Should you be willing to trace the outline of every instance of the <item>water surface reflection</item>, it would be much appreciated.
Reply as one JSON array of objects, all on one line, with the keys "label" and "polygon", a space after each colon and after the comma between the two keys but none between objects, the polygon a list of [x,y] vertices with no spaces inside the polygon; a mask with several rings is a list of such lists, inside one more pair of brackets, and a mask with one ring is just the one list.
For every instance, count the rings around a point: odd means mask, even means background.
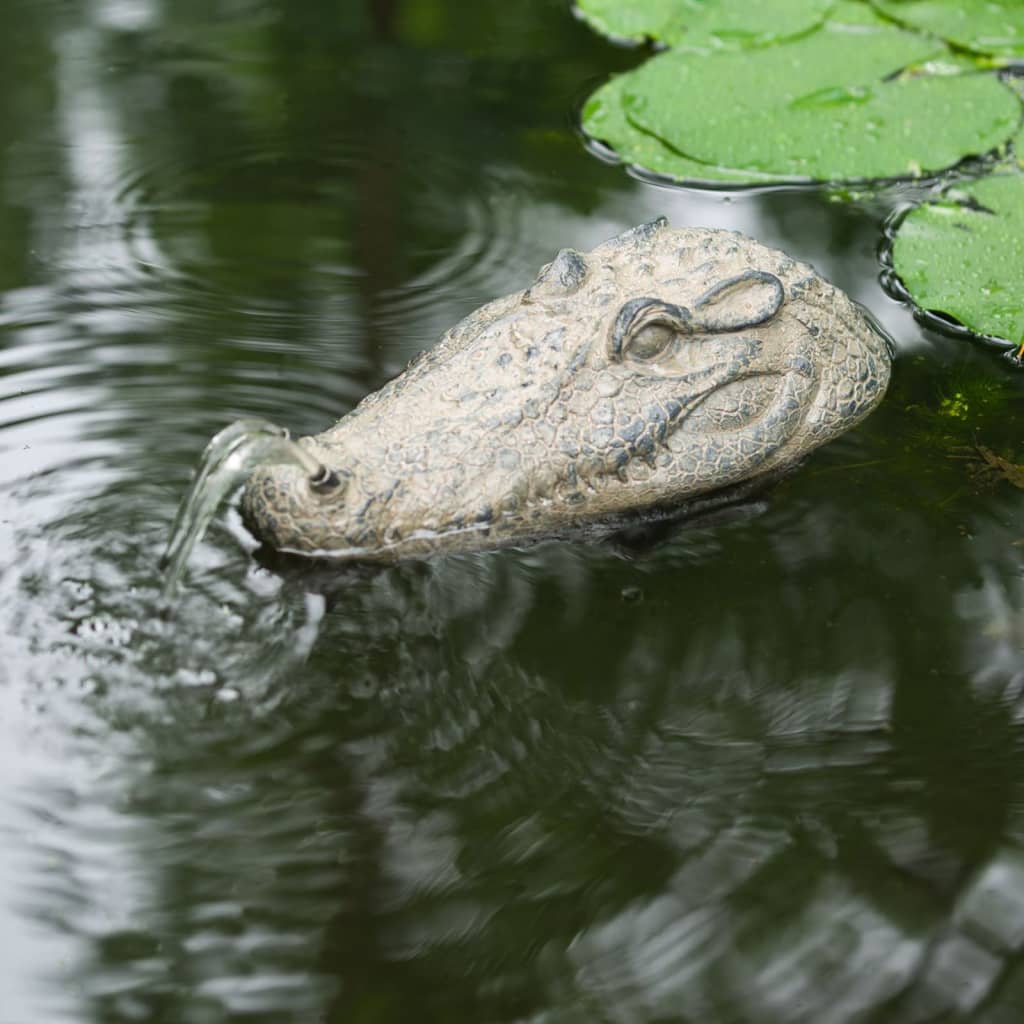
[{"label": "water surface reflection", "polygon": [[[982,491],[948,449],[968,437],[1011,450],[1021,434],[1021,383],[987,355],[922,335],[876,286],[877,211],[798,194],[707,198],[645,186],[588,157],[572,132],[572,107],[598,79],[637,58],[593,37],[553,0],[461,10],[427,0],[357,5],[271,3],[0,3],[9,32],[0,45],[0,554],[0,1021],[478,1020],[1008,1022],[1024,1011],[1021,758],[1020,497],[1010,486]],[[566,544],[345,573],[310,573],[261,560],[231,514],[200,545],[182,603],[161,615],[157,561],[193,461],[211,433],[242,414],[318,431],[478,303],[522,285],[562,245],[584,247],[663,212],[675,223],[738,227],[809,260],[875,310],[902,347],[894,391],[882,410],[779,487],[760,516],[681,534],[647,553]],[[969,395],[970,427],[934,415],[954,392]]]}]

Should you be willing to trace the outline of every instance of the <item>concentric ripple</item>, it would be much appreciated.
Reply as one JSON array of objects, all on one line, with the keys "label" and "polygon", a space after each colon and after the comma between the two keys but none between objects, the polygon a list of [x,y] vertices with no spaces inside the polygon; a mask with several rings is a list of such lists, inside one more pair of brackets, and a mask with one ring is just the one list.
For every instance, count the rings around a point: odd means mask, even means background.
[{"label": "concentric ripple", "polygon": [[321,430],[479,303],[524,286],[561,246],[584,248],[656,214],[753,232],[818,265],[858,297],[876,295],[869,229],[852,209],[783,194],[716,201],[654,191],[590,160],[571,134],[572,96],[607,73],[608,51],[556,4],[406,5],[230,0],[185,4],[1,2],[0,80],[0,458],[0,1022],[306,1022],[755,1020],[788,1024],[1015,1020],[1024,986],[1021,495],[1007,479],[986,482],[948,448],[952,438],[1020,459],[1024,398],[1000,368],[894,323],[904,352],[894,394],[863,427],[824,451],[755,506],[646,548],[635,538],[605,547],[565,544],[342,573],[274,561],[227,511],[197,549],[179,602],[163,603],[158,565],[174,512],[207,439],[233,419],[260,416],[300,433]]}]

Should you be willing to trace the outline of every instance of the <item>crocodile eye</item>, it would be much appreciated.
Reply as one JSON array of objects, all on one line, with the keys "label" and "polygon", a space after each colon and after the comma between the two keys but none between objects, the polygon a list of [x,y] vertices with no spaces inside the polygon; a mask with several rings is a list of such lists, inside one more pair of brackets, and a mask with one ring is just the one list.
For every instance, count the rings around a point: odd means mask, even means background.
[{"label": "crocodile eye", "polygon": [[642,326],[628,338],[625,348],[626,354],[631,358],[642,361],[652,361],[664,353],[674,340],[677,332],[667,324],[654,322]]},{"label": "crocodile eye", "polygon": [[679,335],[690,333],[691,314],[687,309],[650,297],[631,299],[621,308],[611,328],[609,336],[609,355],[612,361],[618,362],[627,356],[634,360],[642,362],[652,362],[667,352]]}]

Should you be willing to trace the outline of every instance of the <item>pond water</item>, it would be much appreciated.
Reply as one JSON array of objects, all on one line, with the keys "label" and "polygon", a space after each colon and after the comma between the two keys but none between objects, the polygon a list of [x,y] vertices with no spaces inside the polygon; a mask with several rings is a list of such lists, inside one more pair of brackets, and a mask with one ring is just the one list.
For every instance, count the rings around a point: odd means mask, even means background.
[{"label": "pond water", "polygon": [[[593,36],[558,0],[456,4],[435,0],[0,0],[0,725],[0,1024],[67,1022],[785,1022],[1020,1022],[1024,1002],[1024,494],[984,475],[962,445],[1014,454],[1024,426],[1024,378],[990,352],[923,332],[877,285],[878,225],[898,195],[841,203],[807,192],[722,196],[656,188],[588,155],[574,130],[574,110],[605,76],[642,58]],[[229,509],[195,552],[179,604],[164,614],[158,565],[176,508],[208,437],[238,417],[262,417],[300,434],[323,429],[475,306],[521,286],[563,245],[583,248],[662,213],[674,224],[738,228],[808,261],[875,311],[899,345],[894,386],[882,409],[776,489],[758,516],[682,534],[635,559],[607,547],[566,543],[405,564],[379,572],[307,573],[266,563]]]}]

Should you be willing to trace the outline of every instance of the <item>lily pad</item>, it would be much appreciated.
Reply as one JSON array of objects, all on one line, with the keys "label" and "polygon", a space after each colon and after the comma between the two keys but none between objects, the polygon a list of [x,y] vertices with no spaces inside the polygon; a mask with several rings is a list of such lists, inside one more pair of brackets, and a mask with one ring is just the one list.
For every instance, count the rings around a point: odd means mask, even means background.
[{"label": "lily pad", "polygon": [[930,32],[961,48],[978,53],[1013,59],[1024,59],[1024,4],[1019,0],[873,0],[876,7],[887,16],[914,29]]},{"label": "lily pad", "polygon": [[747,0],[577,0],[577,11],[596,31],[614,38],[637,41],[649,38],[673,46],[696,46],[708,49],[729,49],[762,46],[805,33],[821,25],[836,0],[764,0],[753,5]]},{"label": "lily pad", "polygon": [[894,270],[918,309],[951,317],[975,334],[1000,339],[1016,345],[1024,341],[1024,176],[1017,174],[986,177],[913,209],[899,224],[892,243],[891,257]]},{"label": "lily pad", "polygon": [[889,20],[884,18],[872,7],[862,0],[839,0],[828,14],[828,22],[834,25],[873,27],[882,26],[890,24]]},{"label": "lily pad", "polygon": [[698,162],[672,149],[655,136],[639,129],[627,117],[622,105],[622,91],[628,80],[628,74],[614,77],[587,99],[582,114],[583,128],[590,137],[610,146],[624,163],[679,180],[717,185],[743,183],[769,184],[783,179],[770,175],[747,170],[730,169]]},{"label": "lily pad", "polygon": [[682,30],[679,0],[635,0],[629,3],[622,0],[578,0],[575,6],[576,13],[597,32],[614,39],[641,42],[648,38],[661,41],[674,37]]},{"label": "lily pad", "polygon": [[[736,182],[768,176],[777,180],[822,181],[915,177],[942,170],[969,155],[985,153],[1007,140],[1016,130],[1021,114],[1020,101],[993,74],[971,73],[897,75],[902,68],[942,57],[947,51],[936,41],[891,27],[850,28],[828,25],[799,39],[747,52],[698,53],[673,50],[657,56],[623,78],[618,95],[628,123],[693,162],[745,172]],[[689,167],[675,173],[662,166],[662,172],[686,179]]]},{"label": "lily pad", "polygon": [[677,37],[666,36],[664,41],[679,48],[722,49],[743,49],[767,46],[805,34],[821,26],[834,4],[834,0],[768,0],[753,4],[748,0],[706,0],[684,19]]}]

